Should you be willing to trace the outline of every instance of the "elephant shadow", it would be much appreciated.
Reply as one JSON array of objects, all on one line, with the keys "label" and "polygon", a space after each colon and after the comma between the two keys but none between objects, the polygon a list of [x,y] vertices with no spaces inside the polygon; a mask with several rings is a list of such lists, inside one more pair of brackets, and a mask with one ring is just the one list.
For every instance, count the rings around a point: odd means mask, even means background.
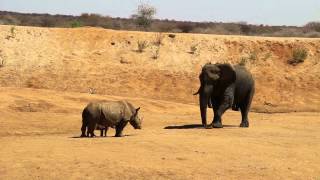
[{"label": "elephant shadow", "polygon": [[[177,125],[167,126],[163,128],[165,129],[204,129],[202,125],[203,124],[187,124],[183,125]],[[234,125],[223,125],[224,128],[237,128],[240,126]]]}]

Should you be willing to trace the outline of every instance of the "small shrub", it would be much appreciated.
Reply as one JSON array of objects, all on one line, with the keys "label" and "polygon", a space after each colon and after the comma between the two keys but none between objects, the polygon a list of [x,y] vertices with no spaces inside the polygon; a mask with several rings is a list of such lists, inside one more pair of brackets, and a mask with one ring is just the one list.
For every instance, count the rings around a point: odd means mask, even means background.
[{"label": "small shrub", "polygon": [[267,61],[270,57],[271,59],[272,54],[269,52],[266,54],[265,55],[263,58],[263,61]]},{"label": "small shrub", "polygon": [[76,21],[71,22],[70,26],[73,28],[82,27],[83,26],[81,22],[76,20]]},{"label": "small shrub", "polygon": [[146,49],[148,45],[147,41],[138,41],[137,44],[138,48],[138,52],[142,53],[145,49],[145,47]]},{"label": "small shrub", "polygon": [[89,94],[96,94],[96,89],[94,88],[89,88]]},{"label": "small shrub", "polygon": [[170,34],[167,36],[173,39],[177,36],[174,34]]},{"label": "small shrub", "polygon": [[292,65],[294,65],[304,62],[305,59],[307,58],[308,54],[307,50],[303,48],[297,48],[299,49],[294,49],[292,53],[292,58],[288,60],[288,63]]},{"label": "small shrub", "polygon": [[196,44],[192,45],[191,44],[190,51],[189,53],[191,54],[195,54],[195,53],[197,50],[198,49]]},{"label": "small shrub", "polygon": [[152,57],[154,59],[158,59],[159,58],[159,54],[160,48],[157,48],[154,52],[153,50]]},{"label": "small shrub", "polygon": [[252,61],[256,61],[258,59],[257,52],[253,51],[255,52],[251,52],[249,56],[249,59]]},{"label": "small shrub", "polygon": [[4,54],[3,56],[1,49],[0,51],[0,68],[4,67],[5,65],[5,61]]},{"label": "small shrub", "polygon": [[244,57],[241,57],[239,62],[238,65],[243,66],[245,66],[247,64],[248,58]]},{"label": "small shrub", "polygon": [[154,45],[159,46],[163,44],[163,41],[164,37],[162,33],[157,33],[155,36],[155,38]]},{"label": "small shrub", "polygon": [[16,34],[16,30],[15,26],[12,26],[10,29],[10,35],[8,35],[7,34],[6,39],[10,40],[8,39],[15,38]]},{"label": "small shrub", "polygon": [[5,65],[5,60],[4,59],[0,59],[0,68],[4,67]]}]

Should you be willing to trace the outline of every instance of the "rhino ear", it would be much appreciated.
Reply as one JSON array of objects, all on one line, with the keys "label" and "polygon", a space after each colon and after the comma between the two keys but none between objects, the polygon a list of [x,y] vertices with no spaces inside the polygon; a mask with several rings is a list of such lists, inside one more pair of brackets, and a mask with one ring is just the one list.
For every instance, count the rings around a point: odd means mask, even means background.
[{"label": "rhino ear", "polygon": [[139,113],[137,112],[141,109],[140,108],[139,106],[136,110],[136,113]]}]

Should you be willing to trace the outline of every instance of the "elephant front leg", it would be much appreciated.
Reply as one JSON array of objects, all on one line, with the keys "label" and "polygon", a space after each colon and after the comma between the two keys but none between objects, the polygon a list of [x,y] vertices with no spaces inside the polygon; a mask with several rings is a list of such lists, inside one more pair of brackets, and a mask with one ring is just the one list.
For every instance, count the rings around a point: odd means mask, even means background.
[{"label": "elephant front leg", "polygon": [[215,128],[223,128],[222,121],[221,115],[222,117],[222,115],[228,108],[220,106],[217,110],[214,110],[214,118],[212,123],[212,127]]},{"label": "elephant front leg", "polygon": [[214,118],[212,123],[212,127],[215,128],[223,128],[222,121],[222,116],[225,111],[232,106],[233,98],[233,97],[232,93],[226,93],[222,101],[218,107],[214,109]]},{"label": "elephant front leg", "polygon": [[117,126],[116,124],[116,132],[115,137],[123,137],[123,130],[126,125],[127,125],[128,121],[126,121],[122,120],[122,122],[121,120]]}]

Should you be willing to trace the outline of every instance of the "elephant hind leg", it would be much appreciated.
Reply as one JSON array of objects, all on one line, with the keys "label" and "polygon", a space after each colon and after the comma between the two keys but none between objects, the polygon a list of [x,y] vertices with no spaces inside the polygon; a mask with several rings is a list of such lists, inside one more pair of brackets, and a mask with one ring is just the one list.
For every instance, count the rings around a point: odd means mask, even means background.
[{"label": "elephant hind leg", "polygon": [[248,115],[250,108],[254,92],[254,88],[248,95],[248,96],[245,100],[240,106],[241,113],[242,117],[242,121],[241,122],[240,127],[249,127],[249,122]]}]

